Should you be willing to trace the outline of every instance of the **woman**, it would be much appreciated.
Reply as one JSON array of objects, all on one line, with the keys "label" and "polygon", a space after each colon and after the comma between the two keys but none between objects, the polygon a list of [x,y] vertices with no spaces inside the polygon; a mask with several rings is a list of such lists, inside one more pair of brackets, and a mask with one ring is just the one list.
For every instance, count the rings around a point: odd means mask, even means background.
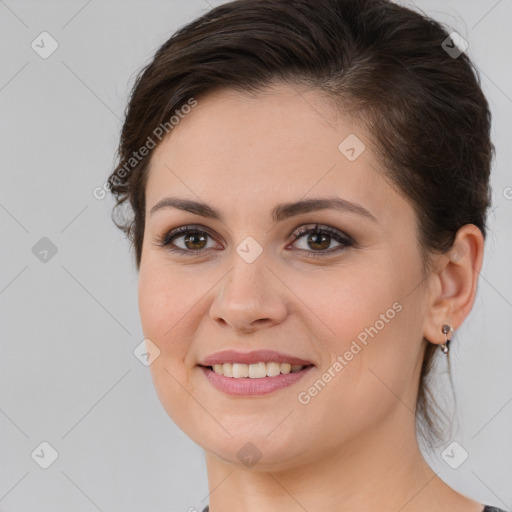
[{"label": "woman", "polygon": [[139,308],[155,389],[170,418],[206,452],[210,512],[296,510],[482,512],[484,505],[449,488],[426,463],[418,446],[418,434],[444,437],[425,383],[435,357],[449,358],[449,342],[473,306],[483,256],[487,211],[490,202],[489,173],[494,148],[489,137],[491,116],[472,64],[455,39],[438,22],[385,0],[239,0],[219,6],[176,32],[157,52],[152,62],[139,74],[131,96],[121,136],[118,164],[109,181],[118,205],[129,204],[134,215],[115,223],[131,237],[139,276]]}]

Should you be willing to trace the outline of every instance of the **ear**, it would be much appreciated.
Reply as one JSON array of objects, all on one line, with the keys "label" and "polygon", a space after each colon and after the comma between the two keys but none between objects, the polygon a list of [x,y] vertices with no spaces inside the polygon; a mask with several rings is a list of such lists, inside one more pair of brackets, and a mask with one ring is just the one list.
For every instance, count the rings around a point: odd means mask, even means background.
[{"label": "ear", "polygon": [[[426,315],[423,334],[426,339],[435,344],[443,344],[446,338],[441,329],[444,324],[449,324],[455,332],[472,309],[477,288],[477,284],[483,261],[484,243],[483,236],[479,228],[472,224],[466,224],[458,230],[457,234],[452,247],[449,252],[440,256],[430,278],[430,282]],[[453,333],[447,335],[449,340],[453,337]]]}]

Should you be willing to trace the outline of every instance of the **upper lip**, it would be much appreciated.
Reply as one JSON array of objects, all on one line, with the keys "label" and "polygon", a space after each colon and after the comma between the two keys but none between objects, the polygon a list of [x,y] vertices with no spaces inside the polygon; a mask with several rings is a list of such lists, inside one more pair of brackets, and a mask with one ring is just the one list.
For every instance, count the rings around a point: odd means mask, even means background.
[{"label": "upper lip", "polygon": [[249,352],[242,352],[235,350],[226,350],[214,353],[208,356],[199,363],[197,364],[204,366],[213,366],[214,364],[233,363],[253,364],[260,362],[268,362],[287,363],[304,366],[313,364],[312,362],[290,355],[272,350],[257,350]]}]

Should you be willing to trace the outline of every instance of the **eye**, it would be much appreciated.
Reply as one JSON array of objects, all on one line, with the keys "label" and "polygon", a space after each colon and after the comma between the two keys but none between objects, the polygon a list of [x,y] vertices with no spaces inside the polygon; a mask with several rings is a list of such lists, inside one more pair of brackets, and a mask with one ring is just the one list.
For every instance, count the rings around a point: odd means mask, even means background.
[{"label": "eye", "polygon": [[[165,247],[170,251],[178,253],[199,253],[212,248],[207,245],[208,238],[211,238],[210,234],[199,226],[183,226],[167,233],[162,237],[157,240],[157,246]],[[182,238],[182,241],[177,244],[174,242]]]},{"label": "eye", "polygon": [[[294,244],[304,238],[304,246],[297,249],[306,253],[311,257],[319,257],[339,252],[355,244],[352,238],[337,230],[328,226],[321,226],[317,224],[309,227],[307,226],[302,227],[294,233],[293,238],[291,243]],[[200,254],[214,247],[208,245],[208,238],[213,238],[208,231],[199,226],[182,226],[167,233],[157,239],[156,244],[161,247],[165,247],[170,251],[180,254]],[[333,240],[339,243],[334,249],[330,247]],[[315,249],[310,251],[308,247]],[[309,235],[306,240],[306,235]]]},{"label": "eye", "polygon": [[[302,227],[294,234],[293,243],[304,238],[303,248],[299,247],[299,250],[309,252],[308,256],[317,257],[339,252],[347,247],[354,245],[353,239],[340,231],[326,226],[321,226],[317,224],[312,227]],[[333,249],[329,249],[333,239],[340,244]],[[308,247],[315,250],[308,250]],[[305,235],[309,235],[306,239]]]}]

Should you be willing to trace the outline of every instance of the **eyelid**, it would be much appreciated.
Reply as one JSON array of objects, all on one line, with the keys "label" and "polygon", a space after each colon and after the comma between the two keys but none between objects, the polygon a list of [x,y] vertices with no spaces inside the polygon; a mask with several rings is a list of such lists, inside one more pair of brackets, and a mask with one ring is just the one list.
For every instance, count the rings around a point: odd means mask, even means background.
[{"label": "eyelid", "polygon": [[311,232],[323,232],[327,233],[332,236],[340,238],[344,242],[348,244],[355,244],[354,240],[351,236],[340,230],[336,228],[330,226],[317,223],[313,223],[300,226],[298,228],[294,229],[290,236],[295,235],[291,242],[293,243],[298,239]]},{"label": "eyelid", "polygon": [[[188,225],[185,225],[165,231],[163,235],[157,236],[156,241],[157,246],[164,246],[164,248],[170,245],[170,240],[177,237],[182,236],[188,233],[193,231],[202,232],[206,233],[211,239],[217,240],[218,236],[216,235],[214,236],[209,229],[205,226],[198,224],[192,224]],[[185,251],[193,254],[193,252],[199,253],[202,251]]]}]

